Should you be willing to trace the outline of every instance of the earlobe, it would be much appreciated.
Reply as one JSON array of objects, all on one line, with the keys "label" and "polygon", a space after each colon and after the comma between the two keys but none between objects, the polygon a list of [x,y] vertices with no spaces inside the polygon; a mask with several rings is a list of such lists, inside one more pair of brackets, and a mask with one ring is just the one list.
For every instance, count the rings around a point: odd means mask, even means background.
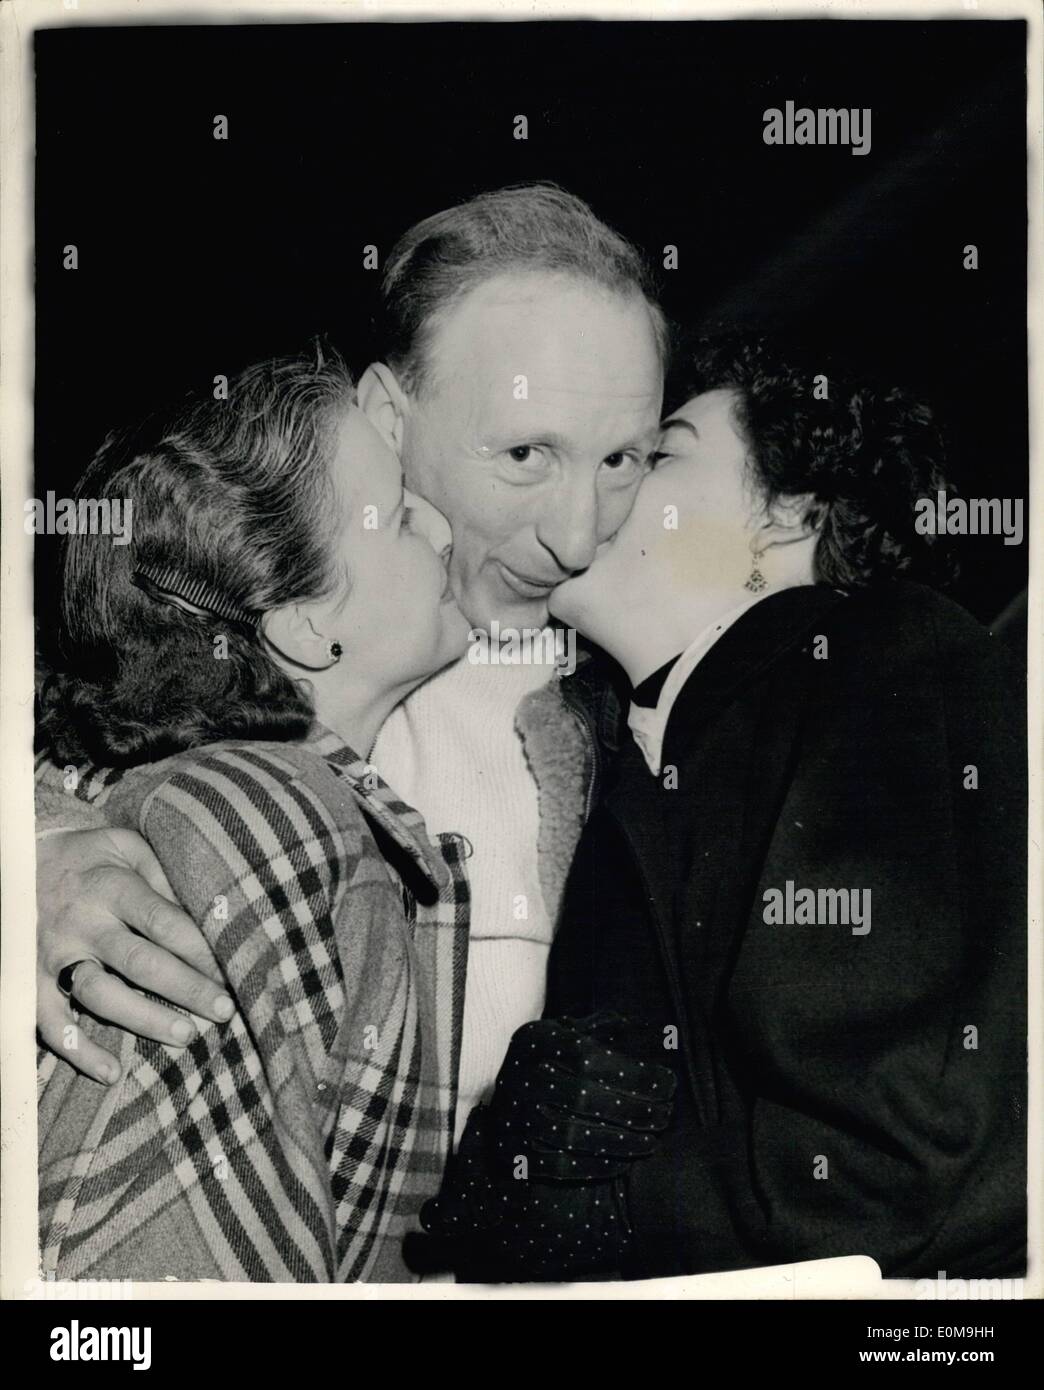
[{"label": "earlobe", "polygon": [[370,363],[360,379],[357,390],[358,406],[395,451],[397,455],[401,456],[405,419],[409,407],[408,400],[392,369],[382,362]]},{"label": "earlobe", "polygon": [[304,604],[290,604],[264,613],[261,623],[262,637],[275,654],[291,665],[309,670],[322,670],[331,664],[331,640],[316,630]]}]

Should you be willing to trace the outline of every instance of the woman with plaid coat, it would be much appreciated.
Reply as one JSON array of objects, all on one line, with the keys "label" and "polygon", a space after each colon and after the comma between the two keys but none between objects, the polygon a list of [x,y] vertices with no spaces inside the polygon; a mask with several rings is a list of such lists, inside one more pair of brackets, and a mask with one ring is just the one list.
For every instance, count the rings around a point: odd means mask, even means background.
[{"label": "woman with plaid coat", "polygon": [[96,1042],[119,1056],[119,1071],[103,1085],[50,1051],[40,1062],[40,1215],[43,1270],[61,1279],[410,1280],[400,1249],[423,1201],[437,1189],[451,1141],[468,928],[460,837],[429,838],[419,815],[401,802],[353,747],[369,750],[381,721],[405,693],[464,649],[468,626],[450,596],[441,555],[450,540],[444,520],[419,499],[405,499],[395,453],[355,406],[350,380],[338,363],[286,359],[246,370],[225,402],[195,401],[105,444],[81,484],[81,495],[121,497],[133,508],[133,541],[124,548],[92,534],[70,537],[64,565],[60,665],[42,693],[41,729],[64,772],[41,758],[44,794],[104,812],[115,836],[136,829],[156,852],[171,891],[201,927],[228,990],[230,1018],[222,1024],[185,1014],[185,1048],[105,1027],[99,1020],[112,977],[96,959],[69,963],[56,982],[75,1010],[64,1042],[71,1052]]}]

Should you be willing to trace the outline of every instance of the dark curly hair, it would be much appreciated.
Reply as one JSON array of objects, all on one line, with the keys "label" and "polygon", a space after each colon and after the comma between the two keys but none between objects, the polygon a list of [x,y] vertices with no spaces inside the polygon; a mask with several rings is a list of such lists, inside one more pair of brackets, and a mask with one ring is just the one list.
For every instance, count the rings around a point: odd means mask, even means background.
[{"label": "dark curly hair", "polygon": [[[697,338],[677,351],[666,397],[672,411],[699,394],[720,388],[736,392],[735,420],[749,447],[748,465],[766,505],[784,497],[807,496],[810,500],[803,520],[818,532],[814,561],[817,581],[843,588],[863,587],[875,581],[900,576],[944,587],[956,576],[952,555],[938,537],[915,531],[917,499],[952,489],[943,473],[943,440],[929,407],[895,387],[879,387],[819,353],[785,350],[769,338],[729,334]],[[813,393],[815,376],[827,376],[827,399],[817,399]]]},{"label": "dark curly hair", "polygon": [[158,601],[131,582],[137,566],[174,567],[194,581],[203,581],[252,614],[327,594],[341,579],[332,542],[341,517],[329,466],[338,417],[356,399],[351,378],[341,360],[319,354],[270,360],[247,368],[229,381],[227,401],[197,395],[129,430],[110,435],[81,479],[76,496],[132,502],[131,543],[115,546],[107,535],[81,533],[67,536],[63,562],[56,669],[40,692],[40,730],[56,760],[128,767],[222,738],[290,740],[306,736],[314,717],[309,693],[277,667],[250,630]]}]

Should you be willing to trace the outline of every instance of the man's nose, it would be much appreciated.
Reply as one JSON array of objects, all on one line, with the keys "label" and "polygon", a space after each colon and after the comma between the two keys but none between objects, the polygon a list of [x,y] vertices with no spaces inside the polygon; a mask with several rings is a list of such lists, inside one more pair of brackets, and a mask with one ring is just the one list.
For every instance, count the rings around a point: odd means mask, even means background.
[{"label": "man's nose", "polygon": [[404,504],[411,512],[410,526],[416,533],[424,536],[435,551],[441,556],[450,549],[452,542],[452,532],[448,522],[441,512],[430,503],[416,494],[404,489]]},{"label": "man's nose", "polygon": [[536,532],[538,540],[551,554],[563,572],[574,573],[585,569],[593,562],[598,542],[598,493],[593,477],[578,476],[570,480],[555,492],[537,525]]}]

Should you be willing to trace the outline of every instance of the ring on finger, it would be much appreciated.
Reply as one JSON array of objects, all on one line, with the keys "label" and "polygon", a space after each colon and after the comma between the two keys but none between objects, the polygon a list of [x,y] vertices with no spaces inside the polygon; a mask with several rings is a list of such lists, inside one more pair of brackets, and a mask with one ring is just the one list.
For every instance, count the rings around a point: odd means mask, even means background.
[{"label": "ring on finger", "polygon": [[75,974],[78,968],[83,964],[89,962],[94,962],[104,971],[105,967],[96,956],[88,956],[66,965],[61,968],[57,975],[56,980],[58,991],[67,999],[71,998],[74,992]]}]

